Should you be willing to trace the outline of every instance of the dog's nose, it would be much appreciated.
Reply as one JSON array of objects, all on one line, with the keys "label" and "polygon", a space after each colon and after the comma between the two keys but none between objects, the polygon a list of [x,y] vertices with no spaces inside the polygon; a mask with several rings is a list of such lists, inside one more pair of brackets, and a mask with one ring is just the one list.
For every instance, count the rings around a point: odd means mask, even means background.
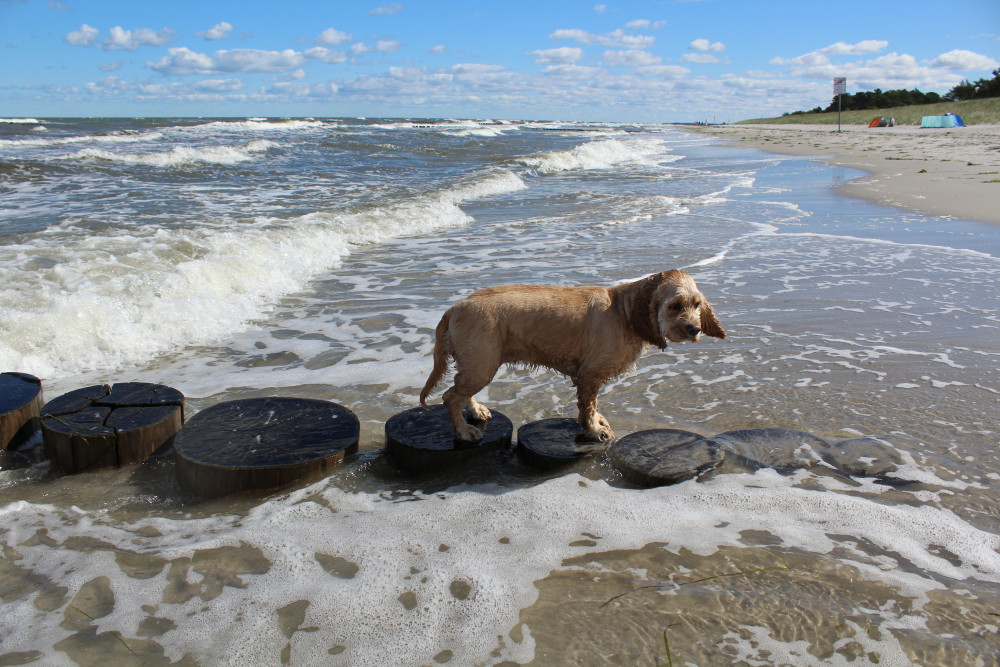
[{"label": "dog's nose", "polygon": [[702,329],[698,326],[693,324],[687,324],[685,328],[686,332],[689,336],[693,338],[699,335]]}]

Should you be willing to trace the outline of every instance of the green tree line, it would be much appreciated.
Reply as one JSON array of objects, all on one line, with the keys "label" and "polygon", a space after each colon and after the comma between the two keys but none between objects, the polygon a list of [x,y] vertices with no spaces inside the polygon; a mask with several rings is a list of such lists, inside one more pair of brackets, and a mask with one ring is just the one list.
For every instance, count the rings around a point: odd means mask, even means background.
[{"label": "green tree line", "polygon": [[[923,93],[917,89],[909,90],[904,89],[884,91],[877,88],[873,91],[865,91],[840,95],[840,107],[843,111],[891,108],[895,107],[938,103],[944,101],[956,101],[994,97],[1000,97],[1000,68],[994,70],[992,79],[982,78],[975,82],[964,80],[943,96],[933,92]],[[835,95],[827,108],[818,106],[810,111],[797,111],[790,115],[831,112],[838,111],[838,99]]]}]

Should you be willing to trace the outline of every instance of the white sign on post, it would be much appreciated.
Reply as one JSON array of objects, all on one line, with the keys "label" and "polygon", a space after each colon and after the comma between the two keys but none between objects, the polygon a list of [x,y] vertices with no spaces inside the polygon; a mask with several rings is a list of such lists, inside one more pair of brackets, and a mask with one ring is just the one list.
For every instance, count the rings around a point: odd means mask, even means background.
[{"label": "white sign on post", "polygon": [[834,94],[837,98],[838,106],[838,133],[841,132],[841,98],[840,96],[846,93],[846,77],[834,77]]}]

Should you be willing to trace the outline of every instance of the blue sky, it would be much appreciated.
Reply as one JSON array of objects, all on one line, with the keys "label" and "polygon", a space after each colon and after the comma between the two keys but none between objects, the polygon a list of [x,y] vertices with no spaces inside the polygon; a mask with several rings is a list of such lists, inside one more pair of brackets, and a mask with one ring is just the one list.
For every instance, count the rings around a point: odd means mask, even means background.
[{"label": "blue sky", "polygon": [[770,0],[556,1],[346,0],[312,1],[0,0],[0,116],[320,116],[495,118],[657,122],[712,120],[730,121],[828,105],[832,95],[832,77],[846,76],[849,91],[904,88],[944,93],[961,80],[988,77],[1000,64],[1000,2],[993,0],[875,2],[850,0],[821,3]]}]

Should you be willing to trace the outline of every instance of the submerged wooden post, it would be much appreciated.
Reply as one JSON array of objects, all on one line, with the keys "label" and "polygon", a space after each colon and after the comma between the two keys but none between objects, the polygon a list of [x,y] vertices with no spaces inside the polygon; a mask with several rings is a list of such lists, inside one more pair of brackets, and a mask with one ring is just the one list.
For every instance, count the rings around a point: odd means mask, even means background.
[{"label": "submerged wooden post", "polygon": [[183,488],[203,498],[209,498],[243,492],[277,489],[298,480],[322,474],[358,449],[361,422],[351,410],[335,403],[312,399],[273,397],[230,401],[217,404],[196,414],[178,435],[174,442],[178,480]]},{"label": "submerged wooden post", "polygon": [[99,468],[116,467],[140,463],[174,436],[183,424],[184,396],[177,390],[160,384],[142,383],[119,383],[112,385],[96,385],[69,392],[45,404],[42,410],[42,429],[46,455],[66,472],[75,473]]},{"label": "submerged wooden post", "polygon": [[513,430],[512,422],[504,415],[491,407],[492,418],[486,422],[468,421],[483,431],[483,438],[475,443],[455,439],[454,429],[444,405],[437,404],[430,407],[416,407],[394,415],[385,423],[385,436],[386,450],[391,460],[398,468],[413,474],[429,473],[459,464],[467,463],[487,452],[510,447]]},{"label": "submerged wooden post", "polygon": [[25,373],[5,372],[0,375],[0,450],[18,447],[30,438],[40,425],[40,417],[43,401],[41,382],[37,377]]},{"label": "submerged wooden post", "polygon": [[582,428],[576,419],[568,418],[549,418],[523,425],[517,430],[517,454],[523,461],[536,468],[548,470],[563,466],[604,451],[607,447],[608,443],[581,440]]}]

